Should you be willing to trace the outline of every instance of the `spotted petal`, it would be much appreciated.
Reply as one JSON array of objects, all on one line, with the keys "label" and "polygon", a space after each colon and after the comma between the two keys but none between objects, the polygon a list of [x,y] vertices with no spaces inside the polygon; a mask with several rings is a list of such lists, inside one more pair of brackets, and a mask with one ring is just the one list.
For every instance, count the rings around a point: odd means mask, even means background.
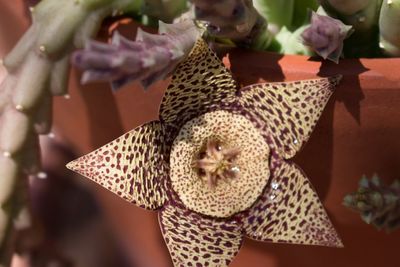
[{"label": "spotted petal", "polygon": [[272,149],[281,156],[287,159],[292,158],[308,140],[319,118],[335,87],[341,79],[341,75],[336,77],[290,82],[257,84],[246,87],[241,90],[239,101],[241,105],[258,123],[258,125],[263,125],[264,134],[266,135]]},{"label": "spotted petal", "polygon": [[249,216],[245,220],[244,225],[247,235],[251,238],[262,241],[266,241],[286,243],[339,247],[343,246],[324,209],[317,195],[310,182],[302,171],[294,164],[279,160],[273,159],[272,162],[273,175],[270,182],[260,200],[253,206],[249,212]]},{"label": "spotted petal", "polygon": [[219,109],[226,104],[233,103],[236,91],[236,84],[230,72],[210,49],[204,40],[200,39],[196,44],[189,55],[186,60],[181,63],[175,71],[170,85],[167,89],[160,108],[160,117],[162,121],[179,127],[189,120],[199,115],[211,110]]},{"label": "spotted petal", "polygon": [[225,220],[218,220],[202,216],[179,206],[169,204],[165,205],[159,216],[160,226],[166,243],[170,252],[175,267],[186,266],[228,266],[241,247],[242,239],[241,227],[237,224],[231,221]]},{"label": "spotted petal", "polygon": [[164,130],[162,126],[159,122],[150,122],[139,127],[125,134],[117,139],[90,153],[69,163],[66,167],[90,179],[126,200],[144,208],[151,209],[156,209],[162,206],[166,199],[166,193],[163,185],[168,174],[168,168],[165,162],[164,152],[166,148],[164,144]]}]

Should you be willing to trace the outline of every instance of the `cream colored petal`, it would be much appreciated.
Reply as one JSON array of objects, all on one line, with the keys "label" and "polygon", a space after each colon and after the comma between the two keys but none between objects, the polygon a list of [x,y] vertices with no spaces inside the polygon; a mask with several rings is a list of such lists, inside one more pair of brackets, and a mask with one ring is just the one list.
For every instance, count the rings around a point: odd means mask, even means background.
[{"label": "cream colored petal", "polygon": [[263,126],[263,130],[271,145],[271,149],[277,152],[281,156],[287,159],[292,158],[308,140],[325,106],[342,76],[335,76],[336,77],[290,82],[257,84],[242,88],[239,100],[241,105],[250,115],[257,124]]},{"label": "cream colored petal", "polygon": [[182,207],[167,204],[162,210],[159,215],[159,221],[163,236],[169,250],[175,267],[198,266],[223,267],[228,266],[241,247],[243,237],[242,236],[241,226],[229,220],[217,220],[205,217],[190,211]]},{"label": "cream colored petal", "polygon": [[156,209],[162,206],[167,198],[164,185],[168,175],[168,167],[165,161],[165,154],[164,131],[160,122],[150,122],[139,127],[125,134],[117,139],[90,153],[69,163],[66,167],[90,179],[126,200],[134,203],[141,207],[149,209]]},{"label": "cream colored petal", "polygon": [[236,90],[236,84],[230,72],[217,57],[208,47],[204,40],[200,39],[195,46],[186,60],[181,63],[175,71],[170,85],[167,89],[160,108],[160,119],[165,122],[179,127],[189,120],[207,111],[212,110],[219,109],[226,104],[234,102]]},{"label": "cream colored petal", "polygon": [[244,222],[244,227],[248,236],[251,238],[261,241],[310,245],[316,245],[336,247],[342,247],[343,245],[312,185],[300,168],[294,164],[279,160],[272,160],[272,173],[270,182],[261,198],[249,211],[249,215]]}]

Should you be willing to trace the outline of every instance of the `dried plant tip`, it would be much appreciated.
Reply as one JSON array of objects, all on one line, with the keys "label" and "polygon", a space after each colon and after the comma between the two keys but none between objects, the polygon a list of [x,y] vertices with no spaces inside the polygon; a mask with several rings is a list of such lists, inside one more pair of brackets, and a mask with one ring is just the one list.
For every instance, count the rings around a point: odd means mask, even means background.
[{"label": "dried plant tip", "polygon": [[312,11],[311,25],[307,28],[304,31],[301,35],[303,44],[308,46],[313,49],[316,53],[325,59],[328,59],[338,63],[340,57],[342,53],[344,40],[352,33],[352,26],[345,25],[339,20],[324,15],[320,15]]}]

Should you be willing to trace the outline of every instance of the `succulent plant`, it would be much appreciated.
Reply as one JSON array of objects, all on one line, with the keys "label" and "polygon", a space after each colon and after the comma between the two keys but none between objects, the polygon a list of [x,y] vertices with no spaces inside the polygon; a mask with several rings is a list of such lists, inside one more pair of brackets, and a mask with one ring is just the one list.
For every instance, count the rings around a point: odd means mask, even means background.
[{"label": "succulent plant", "polygon": [[400,56],[400,0],[384,0],[382,6],[380,14],[379,24],[380,34],[380,46],[387,55],[392,56]]},{"label": "succulent plant", "polygon": [[283,0],[279,1],[273,0],[253,0],[254,6],[263,17],[268,21],[270,25],[270,29],[274,32],[278,32],[282,27],[290,28],[292,21],[294,13],[295,0]]},{"label": "succulent plant", "polygon": [[320,0],[321,5],[329,16],[341,20],[344,24],[352,26],[354,30],[352,36],[347,39],[345,43],[344,52],[346,57],[367,57],[376,56],[379,50],[378,45],[378,41],[379,31],[378,27],[379,15],[382,0],[359,0],[353,1],[331,0]]},{"label": "succulent plant", "polygon": [[254,47],[261,49],[267,48],[272,38],[267,28],[267,23],[263,17],[258,12],[253,5],[252,0],[226,0],[216,2],[212,0],[192,0],[195,18],[200,21],[203,21],[209,35],[214,38],[230,39],[238,45],[248,47]]},{"label": "succulent plant", "polygon": [[[86,49],[75,54],[75,62],[86,71],[83,81],[100,80],[111,80],[115,89],[134,79],[138,79],[146,86],[170,73],[190,50],[198,33],[185,23],[165,28],[164,35],[158,36],[140,32],[136,41],[130,41],[116,34],[110,45],[89,41],[94,35],[105,17],[123,12],[131,12],[138,16],[144,14],[152,19],[171,21],[188,9],[188,4],[192,4],[189,17],[204,25],[212,39],[261,50],[273,50],[283,53],[310,54],[309,50],[300,42],[300,37],[322,57],[337,61],[343,48],[345,57],[380,56],[382,52],[390,56],[400,56],[400,0],[319,0],[320,4],[330,18],[311,15],[311,26],[305,26],[307,8],[316,9],[316,0],[223,0],[219,1],[211,0],[122,0],[73,0],[69,1],[43,0],[31,9],[33,24],[10,53],[1,62],[7,69],[8,75],[0,86],[0,175],[2,179],[0,194],[0,264],[8,265],[8,259],[5,254],[13,228],[25,227],[30,223],[25,201],[27,175],[40,173],[39,146],[38,135],[51,132],[52,96],[64,96],[68,99],[67,87],[70,53],[77,48],[83,48],[87,42]],[[360,211],[365,220],[379,227],[391,229],[398,226],[398,184],[388,187],[377,182],[364,179],[358,192],[345,198],[345,204]],[[354,34],[345,40],[350,29],[337,21],[354,28]],[[38,1],[26,1],[33,4]]]},{"label": "succulent plant", "polygon": [[394,230],[400,227],[400,181],[396,180],[389,186],[384,184],[376,174],[369,181],[365,175],[360,181],[357,192],[345,196],[343,203],[346,206],[360,213],[361,217],[366,223],[374,225],[377,229],[384,229],[389,231]]},{"label": "succulent plant", "polygon": [[2,179],[0,190],[0,265],[9,266],[11,238],[14,230],[29,227],[30,223],[26,201],[26,176],[31,174],[41,176],[40,157],[38,135],[51,133],[51,123],[52,96],[67,95],[67,84],[69,68],[69,54],[74,47],[82,47],[85,42],[94,36],[104,18],[118,11],[135,9],[136,5],[129,0],[77,0],[71,1],[43,0],[38,4],[31,8],[33,23],[14,48],[1,62],[9,72],[0,86],[0,115],[1,119],[0,130],[0,175]]},{"label": "succulent plant", "polygon": [[312,12],[311,22],[310,26],[305,29],[301,35],[304,44],[310,47],[319,55],[325,59],[329,59],[337,63],[342,53],[344,41],[352,32],[352,26],[345,25],[344,23],[339,20],[330,17],[325,15],[320,15],[314,12]]},{"label": "succulent plant", "polygon": [[141,2],[141,12],[145,15],[147,15],[154,19],[163,21],[168,23],[173,22],[174,18],[175,18],[184,12],[187,8],[187,1],[185,0],[135,0],[131,2]]},{"label": "succulent plant", "polygon": [[111,81],[113,90],[118,89],[124,85],[134,80],[139,80],[145,89],[156,81],[166,78],[174,69],[181,60],[185,58],[190,51],[196,41],[200,36],[200,31],[192,21],[186,20],[179,23],[173,24],[167,24],[160,22],[160,35],[147,33],[139,29],[136,37],[136,41],[131,41],[122,36],[118,32],[114,34],[111,44],[106,44],[96,41],[90,41],[86,44],[85,49],[75,52],[73,56],[73,61],[75,65],[84,70],[82,78],[82,83],[93,81]]}]

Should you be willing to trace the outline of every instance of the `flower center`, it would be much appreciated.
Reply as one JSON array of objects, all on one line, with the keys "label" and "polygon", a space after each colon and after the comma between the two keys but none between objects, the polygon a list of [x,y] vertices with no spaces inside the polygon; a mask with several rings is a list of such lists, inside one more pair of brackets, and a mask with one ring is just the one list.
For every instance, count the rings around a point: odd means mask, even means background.
[{"label": "flower center", "polygon": [[196,162],[196,167],[198,168],[200,176],[208,185],[213,190],[217,184],[219,180],[229,181],[238,177],[240,169],[235,163],[235,158],[239,155],[240,151],[238,148],[234,148],[226,147],[217,140],[213,139],[209,139],[205,147],[201,152]]},{"label": "flower center", "polygon": [[170,156],[170,179],[172,187],[182,203],[189,209],[195,212],[209,216],[221,218],[225,218],[249,208],[262,193],[269,179],[270,174],[269,165],[269,159],[270,151],[268,145],[258,129],[254,126],[252,122],[243,116],[220,110],[206,113],[192,119],[182,126],[172,145]]}]

